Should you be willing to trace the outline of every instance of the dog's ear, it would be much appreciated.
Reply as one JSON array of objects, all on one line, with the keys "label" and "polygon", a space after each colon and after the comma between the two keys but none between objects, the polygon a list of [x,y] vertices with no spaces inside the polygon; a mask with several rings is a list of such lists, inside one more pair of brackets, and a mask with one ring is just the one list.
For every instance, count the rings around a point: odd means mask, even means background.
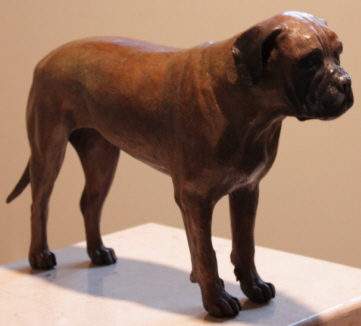
[{"label": "dog's ear", "polygon": [[285,25],[280,25],[272,29],[270,29],[263,25],[257,25],[248,30],[240,35],[234,43],[232,47],[232,51],[237,69],[238,73],[239,81],[246,86],[251,86],[257,83],[261,79],[263,70],[272,51],[276,45],[276,40],[279,34],[285,30]]}]

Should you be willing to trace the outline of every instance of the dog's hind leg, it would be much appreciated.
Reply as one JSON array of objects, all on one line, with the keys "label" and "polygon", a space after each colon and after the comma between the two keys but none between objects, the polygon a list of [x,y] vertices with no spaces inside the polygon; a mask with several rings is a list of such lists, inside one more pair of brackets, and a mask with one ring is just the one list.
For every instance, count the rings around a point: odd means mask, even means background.
[{"label": "dog's hind leg", "polygon": [[81,209],[84,219],[86,233],[87,247],[88,254],[94,264],[99,265],[108,265],[116,262],[116,257],[114,251],[110,248],[106,248],[103,244],[100,231],[100,222],[102,207],[111,185],[119,158],[120,150],[105,139],[98,131],[88,128],[83,128],[74,131],[70,136],[69,140],[76,150],[79,156],[85,175],[85,185],[80,204]]},{"label": "dog's hind leg", "polygon": [[32,195],[31,218],[31,242],[29,256],[30,265],[35,269],[52,269],[56,264],[56,260],[54,254],[49,251],[47,241],[47,233],[46,229],[48,216],[48,205],[51,193],[62,164],[68,139],[68,132],[56,116],[50,118],[46,117],[45,110],[32,112],[28,115],[28,128],[31,150],[31,154],[29,166],[29,171]]}]

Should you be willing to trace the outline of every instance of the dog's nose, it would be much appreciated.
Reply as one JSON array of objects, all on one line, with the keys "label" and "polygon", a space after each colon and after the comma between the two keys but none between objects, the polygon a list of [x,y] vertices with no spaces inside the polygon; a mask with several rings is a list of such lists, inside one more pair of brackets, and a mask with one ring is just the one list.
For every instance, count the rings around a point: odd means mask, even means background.
[{"label": "dog's nose", "polygon": [[339,75],[336,82],[337,86],[336,87],[340,93],[344,94],[346,98],[347,108],[349,108],[353,105],[354,99],[352,90],[351,85],[352,84],[351,79],[347,73],[343,70],[342,70]]},{"label": "dog's nose", "polygon": [[347,94],[350,92],[351,88],[351,79],[347,73],[342,69],[337,72],[335,70],[336,76],[337,76],[335,81],[336,83],[336,88],[341,92],[345,94]]},{"label": "dog's nose", "polygon": [[344,92],[345,94],[349,93],[349,92],[351,88],[351,79],[347,74],[343,74],[343,75],[339,77],[339,84],[340,90]]}]

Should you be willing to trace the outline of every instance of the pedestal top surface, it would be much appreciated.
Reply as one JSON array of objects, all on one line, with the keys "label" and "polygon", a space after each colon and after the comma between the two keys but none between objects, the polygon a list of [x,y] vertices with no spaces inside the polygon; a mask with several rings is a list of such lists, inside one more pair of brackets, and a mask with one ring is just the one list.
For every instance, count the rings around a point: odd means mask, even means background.
[{"label": "pedestal top surface", "polygon": [[198,285],[190,283],[189,278],[191,267],[185,232],[179,229],[156,224],[147,224],[114,233],[103,237],[106,246],[114,248],[118,257],[117,263],[111,266],[97,267],[91,265],[87,257],[84,242],[55,251],[58,264],[55,269],[47,271],[32,271],[26,259],[0,266],[0,314],[3,325],[85,325],[90,326],[113,325],[131,326],[140,325],[199,325],[217,323],[236,325],[251,325],[278,326],[296,324],[303,320],[299,325],[316,325],[315,318],[304,320],[331,308],[336,309],[351,305],[361,307],[361,270],[354,268],[260,247],[256,247],[256,260],[259,273],[264,280],[272,283],[276,286],[277,294],[275,299],[265,305],[257,305],[252,303],[243,295],[233,274],[233,268],[229,259],[231,247],[230,239],[212,238],[217,255],[220,275],[225,282],[226,290],[241,301],[243,309],[236,318],[227,320],[211,318],[203,309]]}]

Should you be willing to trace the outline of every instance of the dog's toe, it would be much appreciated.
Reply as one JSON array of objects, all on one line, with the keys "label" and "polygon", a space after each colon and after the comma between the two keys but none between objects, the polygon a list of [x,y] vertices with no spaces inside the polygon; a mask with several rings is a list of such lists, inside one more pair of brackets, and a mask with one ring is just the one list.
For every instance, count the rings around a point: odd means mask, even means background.
[{"label": "dog's toe", "polygon": [[229,295],[226,291],[222,291],[221,295],[217,297],[210,300],[206,300],[204,303],[205,308],[211,316],[219,318],[228,318],[236,316],[242,308],[240,303],[238,299]]},{"label": "dog's toe", "polygon": [[37,253],[31,253],[29,256],[29,260],[30,264],[33,269],[44,270],[51,269],[55,267],[57,263],[56,262],[56,258],[54,254],[48,250],[47,249]]},{"label": "dog's toe", "polygon": [[88,250],[89,257],[90,257],[93,264],[98,265],[107,265],[114,264],[117,260],[117,258],[113,249],[111,248],[107,248],[103,246],[93,250]]},{"label": "dog's toe", "polygon": [[262,281],[260,281],[250,286],[241,285],[242,290],[247,297],[252,301],[260,304],[268,302],[270,300],[275,297],[275,293],[276,293],[274,285],[270,283],[266,283]]}]

